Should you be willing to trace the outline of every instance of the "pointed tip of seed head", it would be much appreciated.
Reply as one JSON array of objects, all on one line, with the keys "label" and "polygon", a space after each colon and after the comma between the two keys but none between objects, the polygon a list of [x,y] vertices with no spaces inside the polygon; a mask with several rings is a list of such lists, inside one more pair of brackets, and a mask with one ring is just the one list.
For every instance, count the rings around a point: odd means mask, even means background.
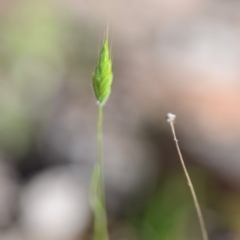
[{"label": "pointed tip of seed head", "polygon": [[167,113],[166,118],[167,122],[172,123],[175,121],[176,117],[176,115],[171,113]]},{"label": "pointed tip of seed head", "polygon": [[105,33],[105,36],[103,42],[103,48],[109,48],[109,28],[108,25]]},{"label": "pointed tip of seed head", "polygon": [[107,25],[105,35],[105,42],[108,42],[109,34],[109,27],[110,15],[107,23]]},{"label": "pointed tip of seed head", "polygon": [[106,37],[105,35],[106,39],[108,39],[109,31],[109,23],[108,21],[106,32]]}]

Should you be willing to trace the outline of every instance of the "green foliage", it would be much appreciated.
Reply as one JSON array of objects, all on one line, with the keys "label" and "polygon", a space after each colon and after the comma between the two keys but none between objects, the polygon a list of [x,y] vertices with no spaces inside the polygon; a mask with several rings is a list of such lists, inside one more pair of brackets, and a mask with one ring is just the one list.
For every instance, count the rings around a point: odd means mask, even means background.
[{"label": "green foliage", "polygon": [[112,81],[113,77],[112,70],[112,61],[110,55],[108,40],[108,34],[107,34],[103,45],[101,51],[100,56],[96,65],[92,80],[93,89],[94,89],[95,96],[98,102],[98,104],[102,106],[107,100],[110,94]]},{"label": "green foliage", "polygon": [[[149,200],[141,212],[133,216],[133,223],[139,231],[138,240],[168,240],[174,239],[178,240],[195,239],[201,239],[198,221],[192,201],[191,197],[185,178],[182,174],[178,174],[174,173],[169,176],[161,185],[154,195]],[[205,174],[197,170],[199,169],[190,169],[191,174],[199,192],[201,197],[201,202],[205,202],[203,198],[206,194],[205,189],[207,183]]]}]

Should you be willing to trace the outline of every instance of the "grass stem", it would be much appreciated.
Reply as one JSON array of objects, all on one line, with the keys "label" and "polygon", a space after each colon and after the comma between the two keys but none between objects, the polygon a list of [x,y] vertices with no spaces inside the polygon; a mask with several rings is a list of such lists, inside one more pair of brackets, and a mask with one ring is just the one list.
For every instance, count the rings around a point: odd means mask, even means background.
[{"label": "grass stem", "polygon": [[[194,203],[197,213],[199,220],[202,233],[203,240],[208,240],[208,237],[206,228],[202,213],[197,197],[191,180],[184,162],[180,148],[178,142],[175,131],[174,125],[174,121],[176,116],[172,114],[172,116],[169,114],[169,116],[168,116],[167,114],[167,121],[171,124],[170,125],[177,150],[186,178],[193,198]],[[173,119],[169,118],[168,117],[170,116]]]},{"label": "grass stem", "polygon": [[102,135],[103,116],[102,105],[98,104],[98,110],[97,133],[97,161],[95,165],[92,177],[91,184],[92,195],[91,202],[93,211],[94,223],[93,236],[93,240],[109,240],[107,225],[106,207],[105,200],[104,180],[103,167],[103,133]]},{"label": "grass stem", "polygon": [[99,104],[98,107],[98,114],[97,131],[97,164],[99,165],[100,171],[100,183],[99,183],[101,186],[101,200],[104,207],[105,209],[105,198],[104,181],[104,174],[103,157],[103,135],[102,131],[103,125],[103,106]]}]

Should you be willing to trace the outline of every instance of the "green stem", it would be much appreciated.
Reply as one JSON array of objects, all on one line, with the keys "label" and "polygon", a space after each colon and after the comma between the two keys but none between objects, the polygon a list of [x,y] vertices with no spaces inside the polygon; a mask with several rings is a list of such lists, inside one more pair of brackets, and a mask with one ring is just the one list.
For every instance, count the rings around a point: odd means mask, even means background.
[{"label": "green stem", "polygon": [[105,202],[105,198],[103,170],[103,136],[102,132],[103,118],[102,108],[103,108],[100,104],[98,107],[98,111],[97,134],[97,161],[93,172],[92,181],[92,187],[93,195],[92,204],[94,219],[94,233],[93,240],[109,240],[109,238],[107,228],[107,220]]},{"label": "green stem", "polygon": [[103,108],[100,104],[98,107],[98,115],[97,132],[97,153],[98,151],[97,160],[97,164],[99,165],[100,171],[100,181],[99,183],[101,191],[101,200],[104,208],[105,210],[105,196],[104,179],[104,174],[103,157],[103,135],[102,131],[103,125]]}]

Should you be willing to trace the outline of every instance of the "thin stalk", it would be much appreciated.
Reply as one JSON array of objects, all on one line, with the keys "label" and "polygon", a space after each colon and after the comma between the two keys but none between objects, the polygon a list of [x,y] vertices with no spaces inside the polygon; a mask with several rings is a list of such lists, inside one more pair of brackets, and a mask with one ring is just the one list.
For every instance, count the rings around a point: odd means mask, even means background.
[{"label": "thin stalk", "polygon": [[184,162],[181,152],[176,135],[174,125],[174,120],[176,116],[174,115],[172,116],[174,116],[172,120],[171,119],[167,119],[170,124],[173,136],[176,146],[179,157],[184,171],[185,177],[186,175],[187,182],[189,186],[193,199],[194,203],[197,213],[200,224],[201,229],[202,233],[203,240],[208,240],[208,237],[206,228],[202,213],[197,197],[191,180]]},{"label": "thin stalk", "polygon": [[102,131],[103,125],[103,106],[99,104],[98,107],[98,114],[97,131],[97,164],[99,165],[100,171],[100,183],[99,183],[101,190],[101,199],[104,209],[105,207],[105,198],[104,179],[103,175],[104,177],[103,156],[103,135]]},{"label": "thin stalk", "polygon": [[107,227],[107,220],[105,202],[105,198],[103,170],[103,136],[102,132],[103,118],[102,107],[99,103],[98,107],[98,111],[97,132],[97,161],[94,168],[92,179],[92,204],[94,219],[94,223],[93,240],[109,240],[108,232]]}]

